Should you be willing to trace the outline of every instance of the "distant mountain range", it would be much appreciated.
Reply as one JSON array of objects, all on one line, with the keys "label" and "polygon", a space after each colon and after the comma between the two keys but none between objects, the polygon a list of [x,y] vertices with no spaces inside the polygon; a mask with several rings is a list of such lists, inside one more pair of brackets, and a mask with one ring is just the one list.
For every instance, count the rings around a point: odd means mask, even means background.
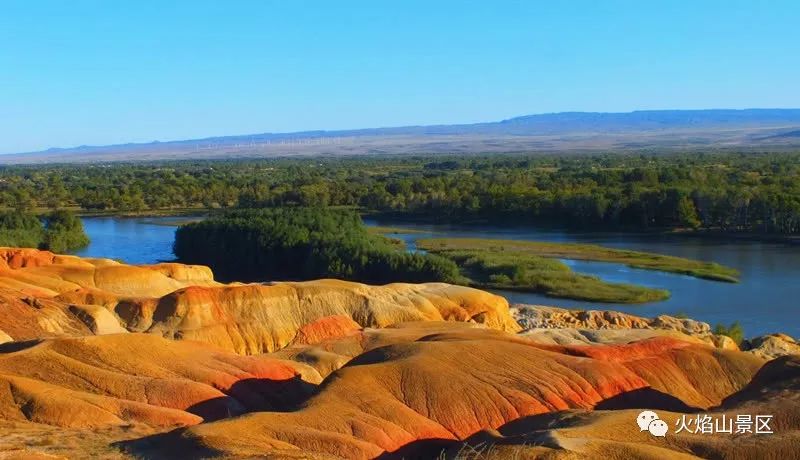
[{"label": "distant mountain range", "polygon": [[430,153],[554,152],[563,151],[605,151],[639,149],[732,148],[770,147],[775,148],[800,148],[800,109],[713,109],[709,110],[655,110],[620,113],[570,112],[521,116],[501,121],[467,124],[392,127],[329,131],[309,131],[290,133],[267,133],[176,141],[49,149],[45,151],[5,155],[0,156],[0,163],[75,162],[207,158],[266,157],[293,155],[343,155],[366,154]]}]

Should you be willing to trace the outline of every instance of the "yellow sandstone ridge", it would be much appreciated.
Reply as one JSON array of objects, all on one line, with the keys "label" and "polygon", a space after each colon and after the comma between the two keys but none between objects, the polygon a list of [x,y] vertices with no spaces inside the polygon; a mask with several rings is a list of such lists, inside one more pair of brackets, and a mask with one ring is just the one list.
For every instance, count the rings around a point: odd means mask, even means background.
[{"label": "yellow sandstone ridge", "polygon": [[[511,316],[507,302],[501,297],[476,289],[439,283],[374,286],[336,280],[321,280],[305,282],[280,282],[265,284],[216,283],[209,267],[168,263],[140,266],[131,266],[104,259],[85,259],[29,249],[0,248],[0,294],[8,297],[7,313],[14,315],[12,329],[5,329],[0,319],[0,328],[17,340],[40,337],[119,333],[125,331],[150,333],[173,339],[185,339],[206,342],[240,354],[254,354],[275,351],[301,339],[298,335],[316,334],[332,328],[322,320],[332,317],[345,318],[358,327],[383,327],[407,321],[455,321],[480,323],[495,329],[516,332],[519,327]],[[315,332],[306,326],[320,321]]]}]

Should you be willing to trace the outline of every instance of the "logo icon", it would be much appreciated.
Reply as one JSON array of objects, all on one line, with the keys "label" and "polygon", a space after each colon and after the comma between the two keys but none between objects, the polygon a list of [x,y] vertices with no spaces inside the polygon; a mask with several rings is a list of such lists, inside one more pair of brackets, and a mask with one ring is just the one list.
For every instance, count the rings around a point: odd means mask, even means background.
[{"label": "logo icon", "polygon": [[637,417],[636,421],[641,431],[649,431],[653,436],[660,437],[665,437],[668,430],[668,425],[665,421],[661,420],[655,412],[651,411],[642,411]]}]

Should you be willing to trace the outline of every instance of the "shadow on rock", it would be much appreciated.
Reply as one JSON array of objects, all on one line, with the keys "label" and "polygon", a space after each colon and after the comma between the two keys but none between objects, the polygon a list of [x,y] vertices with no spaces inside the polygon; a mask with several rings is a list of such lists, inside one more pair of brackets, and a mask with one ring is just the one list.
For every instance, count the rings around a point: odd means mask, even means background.
[{"label": "shadow on rock", "polygon": [[463,444],[459,441],[444,439],[424,439],[409,443],[392,452],[387,452],[377,457],[377,460],[400,460],[423,459],[436,459],[445,451],[455,446]]},{"label": "shadow on rock", "polygon": [[35,340],[17,341],[7,342],[0,345],[0,354],[11,353],[24,350],[35,346],[43,342],[43,339],[33,339]]},{"label": "shadow on rock", "polygon": [[169,432],[151,435],[142,438],[115,442],[111,445],[137,458],[208,458],[220,455],[216,450],[200,446],[195,442],[189,441],[183,436],[184,430],[182,427]]},{"label": "shadow on rock", "polygon": [[699,408],[693,407],[686,404],[681,400],[671,395],[659,391],[649,387],[639,389],[622,393],[613,397],[604,400],[595,406],[596,410],[649,409],[688,413],[700,410]]},{"label": "shadow on rock", "polygon": [[316,385],[305,381],[298,375],[292,378],[283,380],[261,379],[246,379],[238,381],[228,389],[223,391],[227,396],[210,399],[190,406],[186,411],[202,417],[207,422],[223,419],[249,412],[262,411],[283,412],[292,411],[314,394],[316,390]]}]

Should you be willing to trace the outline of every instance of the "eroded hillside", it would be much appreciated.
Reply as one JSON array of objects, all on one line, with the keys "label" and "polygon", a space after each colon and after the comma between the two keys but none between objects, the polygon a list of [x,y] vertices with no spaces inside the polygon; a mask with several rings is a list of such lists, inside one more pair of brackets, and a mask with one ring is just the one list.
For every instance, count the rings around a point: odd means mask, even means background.
[{"label": "eroded hillside", "polygon": [[[131,266],[104,259],[85,259],[26,249],[0,249],[0,386],[0,454],[11,456],[55,455],[71,458],[78,452],[101,458],[137,457],[406,458],[457,457],[480,451],[481,458],[537,457],[582,458],[746,457],[756,452],[784,458],[800,455],[800,378],[797,354],[768,361],[763,353],[743,351],[690,320],[648,320],[628,315],[542,310],[520,313],[499,296],[469,288],[436,283],[375,286],[332,280],[259,284],[218,284],[206,267],[171,264]],[[684,414],[772,414],[774,434],[709,435],[672,432],[662,439],[640,431],[634,420],[642,408],[656,410],[671,426]]]}]

